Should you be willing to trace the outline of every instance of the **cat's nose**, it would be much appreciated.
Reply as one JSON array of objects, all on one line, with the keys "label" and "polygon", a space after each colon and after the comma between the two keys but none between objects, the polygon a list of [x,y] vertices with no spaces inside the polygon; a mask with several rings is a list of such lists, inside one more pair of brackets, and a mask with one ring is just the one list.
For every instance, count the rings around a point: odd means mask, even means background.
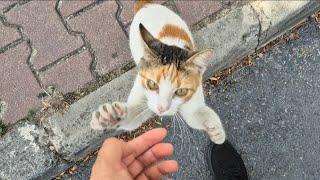
[{"label": "cat's nose", "polygon": [[163,113],[169,109],[169,108],[168,104],[167,106],[158,106],[158,109],[159,113]]}]

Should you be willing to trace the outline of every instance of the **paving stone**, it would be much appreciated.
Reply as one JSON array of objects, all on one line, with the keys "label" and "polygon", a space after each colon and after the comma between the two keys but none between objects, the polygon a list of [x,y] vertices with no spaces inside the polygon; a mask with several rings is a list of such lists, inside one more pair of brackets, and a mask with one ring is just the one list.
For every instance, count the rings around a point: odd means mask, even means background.
[{"label": "paving stone", "polygon": [[5,14],[9,22],[12,23],[22,25],[25,33],[31,40],[34,48],[37,52],[32,62],[34,66],[38,69],[64,56],[74,50],[82,46],[82,41],[80,37],[75,37],[69,34],[63,25],[58,16],[55,10],[56,1],[32,1],[12,10]]},{"label": "paving stone", "polygon": [[44,130],[39,128],[35,124],[28,122],[20,122],[13,127],[6,135],[1,138],[0,143],[0,179],[19,179],[23,180],[28,179],[34,179],[42,176],[53,169],[58,165],[58,159],[54,155],[54,153],[48,150],[46,145],[45,145],[48,141],[47,136]]},{"label": "paving stone", "polygon": [[[129,34],[130,26],[131,23],[134,16],[133,8],[134,4],[134,2],[132,1],[126,1],[122,0],[121,2],[123,6],[123,9],[120,15],[120,19],[124,26],[125,26],[125,30],[127,34]],[[157,1],[153,1],[154,3],[161,4],[167,7],[177,13],[178,13],[178,11],[174,3],[174,2],[167,0],[159,0]]]},{"label": "paving stone", "polygon": [[175,3],[180,14],[183,19],[186,20],[187,24],[192,25],[206,17],[216,12],[222,8],[222,5],[220,1],[210,1],[202,0],[199,0],[195,1],[186,1],[188,2],[180,1],[176,1]]},{"label": "paving stone", "polygon": [[33,74],[27,65],[27,61],[30,51],[26,43],[22,43],[16,47],[8,50],[0,55],[1,62],[0,73],[0,97],[7,105],[7,111],[4,116],[4,123],[13,123],[20,119],[25,117],[30,109],[36,108],[40,106],[40,102],[37,96],[40,91],[40,88]]},{"label": "paving stone", "polygon": [[60,9],[61,14],[65,17],[80,10],[85,7],[94,2],[96,1],[92,0],[83,0],[79,1],[69,0],[64,0],[60,2],[62,3]]},{"label": "paving stone", "polygon": [[92,61],[91,57],[88,51],[85,51],[80,54],[74,56],[68,59],[64,62],[62,62],[40,74],[40,77],[44,85],[52,85],[57,88],[63,93],[71,92],[77,90],[75,89],[83,87],[86,83],[87,83],[93,80],[93,77],[89,69],[91,61]]},{"label": "paving stone", "polygon": [[112,131],[96,131],[91,129],[90,124],[92,112],[98,108],[100,104],[117,100],[118,101],[125,101],[132,87],[135,78],[137,74],[136,68],[129,71],[100,88],[96,91],[86,96],[70,106],[69,110],[65,114],[57,113],[42,122],[49,133],[49,139],[59,154],[61,154],[64,159],[73,161],[77,161],[98,148],[105,138],[118,134],[120,132]]},{"label": "paving stone", "polygon": [[[134,1],[121,0],[121,4],[123,5],[122,13],[121,11],[120,17],[123,23],[126,24],[130,23],[132,20],[134,15],[134,11],[133,9],[134,5]],[[166,0],[162,0],[160,1],[153,1],[154,3],[161,4],[165,2],[166,2]]]},{"label": "paving stone", "polygon": [[11,43],[20,38],[20,36],[17,30],[18,29],[16,29],[9,27],[4,26],[0,21],[0,48],[5,46]]},{"label": "paving stone", "polygon": [[90,10],[68,21],[73,30],[78,31],[84,32],[91,44],[97,58],[96,71],[98,74],[102,75],[109,72],[114,69],[118,68],[129,62],[131,59],[129,48],[128,41],[124,33],[116,20],[115,15],[118,7],[115,1],[106,1]]},{"label": "paving stone", "polygon": [[125,24],[127,24],[131,22],[133,18],[134,14],[133,7],[134,3],[135,2],[131,1],[122,0],[121,3],[123,7],[120,16],[121,21]]}]

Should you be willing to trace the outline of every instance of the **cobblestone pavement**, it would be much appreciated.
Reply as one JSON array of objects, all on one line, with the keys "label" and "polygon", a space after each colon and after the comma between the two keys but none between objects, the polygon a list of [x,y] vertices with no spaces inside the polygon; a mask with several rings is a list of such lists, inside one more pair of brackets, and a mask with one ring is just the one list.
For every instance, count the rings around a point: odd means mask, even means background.
[{"label": "cobblestone pavement", "polygon": [[[0,97],[8,106],[4,119],[4,123],[13,123],[27,116],[28,112],[41,107],[41,99],[38,95],[48,86],[53,86],[63,93],[73,92],[80,88],[86,87],[89,83],[96,82],[115,70],[126,67],[132,62],[128,46],[128,28],[133,15],[132,9],[133,1],[95,1],[91,0],[79,1],[0,1],[0,59],[1,63],[0,70]],[[216,12],[223,8],[223,1],[188,1],[188,3],[167,0],[158,2],[165,5],[179,14],[191,25]]]}]

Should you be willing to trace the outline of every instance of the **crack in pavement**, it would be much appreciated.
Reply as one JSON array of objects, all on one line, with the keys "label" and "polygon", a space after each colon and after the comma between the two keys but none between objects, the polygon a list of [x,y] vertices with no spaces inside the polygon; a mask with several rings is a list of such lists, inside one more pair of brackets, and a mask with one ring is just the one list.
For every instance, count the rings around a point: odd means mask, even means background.
[{"label": "crack in pavement", "polygon": [[75,49],[75,50],[52,62],[43,67],[38,70],[39,72],[43,72],[49,69],[62,62],[67,62],[69,58],[70,58],[83,52],[87,49],[85,45],[84,45],[79,48]]},{"label": "crack in pavement", "polygon": [[77,10],[77,11],[66,16],[65,20],[67,20],[67,21],[72,19],[80,15],[81,15],[86,12],[90,10],[96,6],[103,2],[103,0],[96,0],[96,1],[84,7],[79,10]]},{"label": "crack in pavement", "polygon": [[[85,48],[89,50],[88,51],[90,55],[92,60],[89,68],[92,75],[97,80],[98,74],[99,73],[95,72],[96,66],[96,56],[87,37],[86,37],[85,33],[78,31],[74,31],[67,22],[67,20],[63,18],[63,17],[60,11],[61,3],[63,1],[59,0],[58,0],[55,7],[55,11],[56,11],[60,19],[68,33],[69,34],[73,36],[78,37],[80,36],[83,42]],[[68,59],[63,57],[59,59],[61,60]],[[75,55],[80,53],[76,53],[73,55]]]},{"label": "crack in pavement", "polygon": [[259,30],[257,35],[256,35],[258,39],[257,40],[257,46],[255,48],[255,52],[257,52],[260,44],[262,32],[262,24],[259,13],[256,11],[250,3],[247,4],[249,5],[251,9],[254,13],[255,14],[257,19],[258,19],[259,25]]},{"label": "crack in pavement", "polygon": [[128,27],[128,25],[126,25],[122,22],[121,17],[120,18],[123,9],[123,5],[122,4],[119,0],[115,0],[117,4],[118,7],[116,12],[115,17],[119,25],[125,34],[126,37],[129,38],[128,32],[126,31],[126,27]]},{"label": "crack in pavement", "polygon": [[16,8],[27,3],[31,1],[32,0],[22,0],[20,1],[19,1],[8,6],[4,8],[3,9],[3,14],[4,14],[10,11],[11,10]]}]

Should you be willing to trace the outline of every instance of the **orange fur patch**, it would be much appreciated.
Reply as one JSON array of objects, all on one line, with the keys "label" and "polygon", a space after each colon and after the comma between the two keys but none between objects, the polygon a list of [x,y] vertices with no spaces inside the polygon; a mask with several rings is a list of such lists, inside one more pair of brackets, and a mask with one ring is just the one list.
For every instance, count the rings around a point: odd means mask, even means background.
[{"label": "orange fur patch", "polygon": [[187,95],[183,97],[182,98],[186,101],[190,99],[193,95],[199,86],[201,82],[201,77],[198,73],[194,72],[189,72],[187,75],[184,71],[180,71],[173,65],[163,65],[165,66],[160,66],[143,70],[139,72],[141,79],[142,86],[145,88],[149,88],[147,86],[147,80],[151,80],[157,83],[158,84],[165,79],[165,78],[170,77],[171,82],[175,85],[176,88],[185,88],[189,89],[189,91]]},{"label": "orange fur patch", "polygon": [[153,1],[151,0],[137,0],[134,5],[134,14],[135,14],[142,8],[147,4],[151,3]]},{"label": "orange fur patch", "polygon": [[189,36],[185,30],[175,25],[169,24],[168,24],[164,26],[162,30],[159,34],[158,39],[160,39],[164,37],[171,37],[178,38],[186,42],[189,49],[193,50],[194,48],[194,46]]}]

